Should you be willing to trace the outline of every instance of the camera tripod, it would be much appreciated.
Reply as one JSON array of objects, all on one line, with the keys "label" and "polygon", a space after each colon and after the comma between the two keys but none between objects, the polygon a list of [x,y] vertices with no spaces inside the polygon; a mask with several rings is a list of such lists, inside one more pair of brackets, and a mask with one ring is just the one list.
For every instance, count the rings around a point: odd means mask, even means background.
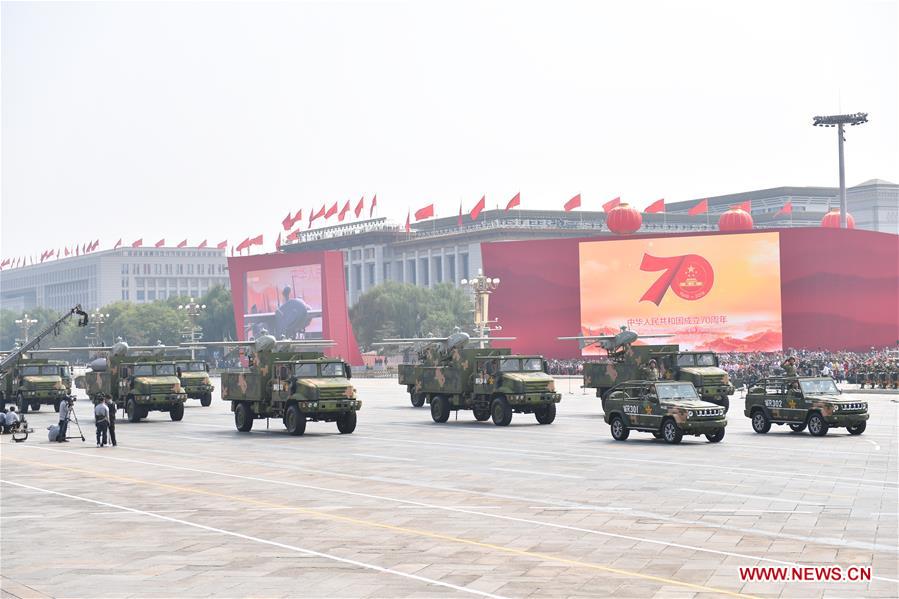
[{"label": "camera tripod", "polygon": [[80,438],[82,442],[86,441],[85,437],[79,423],[77,415],[75,411],[74,402],[72,400],[67,416],[67,423],[74,423],[80,435],[76,435],[68,436],[68,426],[66,430],[67,435],[66,435],[65,439],[75,439]]}]

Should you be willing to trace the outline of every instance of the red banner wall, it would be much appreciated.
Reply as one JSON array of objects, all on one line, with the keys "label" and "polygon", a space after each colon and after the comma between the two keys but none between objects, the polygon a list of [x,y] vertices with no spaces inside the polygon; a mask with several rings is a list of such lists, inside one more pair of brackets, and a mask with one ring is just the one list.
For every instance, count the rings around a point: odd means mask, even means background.
[{"label": "red banner wall", "polygon": [[[779,230],[783,345],[787,348],[864,350],[872,347],[896,346],[899,334],[899,236],[868,231],[815,228]],[[491,298],[491,317],[499,319],[503,336],[518,337],[509,346],[520,353],[540,353],[551,358],[579,358],[580,352],[576,341],[558,341],[555,337],[580,335],[579,242],[598,241],[614,244],[619,238],[598,237],[592,238],[486,243],[481,248],[485,274],[503,280]],[[710,232],[644,236],[639,238],[725,235],[729,233]],[[771,233],[771,230],[761,230],[745,234]]]},{"label": "red banner wall", "polygon": [[336,346],[325,351],[326,355],[342,358],[354,366],[363,364],[361,355],[349,321],[345,289],[345,278],[343,264],[343,256],[341,252],[313,252],[285,253],[281,252],[254,256],[227,258],[234,306],[235,320],[238,337],[243,341],[246,288],[246,276],[248,272],[261,271],[278,268],[316,264],[321,265],[322,321],[322,337],[336,342]]}]

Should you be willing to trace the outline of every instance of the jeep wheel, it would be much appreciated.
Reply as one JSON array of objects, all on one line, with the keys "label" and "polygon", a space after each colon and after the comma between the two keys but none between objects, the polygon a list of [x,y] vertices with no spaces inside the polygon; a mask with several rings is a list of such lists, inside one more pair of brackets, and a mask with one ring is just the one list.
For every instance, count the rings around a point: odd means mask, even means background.
[{"label": "jeep wheel", "polygon": [[710,443],[717,443],[724,439],[725,433],[725,429],[721,428],[713,433],[705,435],[707,439]]},{"label": "jeep wheel", "polygon": [[857,424],[848,426],[847,431],[852,435],[860,435],[865,431],[866,427],[866,422],[863,421]]},{"label": "jeep wheel", "polygon": [[301,435],[305,432],[306,424],[306,419],[304,414],[300,410],[298,406],[294,404],[288,407],[284,420],[285,425],[289,434],[293,436],[297,436]]},{"label": "jeep wheel", "polygon": [[39,401],[31,401],[30,406],[31,410],[35,412],[40,411],[41,406],[41,402]]},{"label": "jeep wheel", "polygon": [[184,413],[184,405],[181,401],[172,406],[169,412],[172,421],[181,421],[183,417]]},{"label": "jeep wheel", "polygon": [[129,397],[126,404],[126,412],[129,422],[134,423],[139,422],[141,418],[142,411],[135,401],[133,397]]},{"label": "jeep wheel", "polygon": [[665,441],[670,444],[677,444],[681,442],[683,435],[683,431],[677,425],[675,421],[669,418],[662,424],[662,434]]},{"label": "jeep wheel", "polygon": [[771,422],[763,410],[759,409],[752,413],[751,421],[753,430],[759,434],[764,434],[770,431],[771,426]]},{"label": "jeep wheel", "polygon": [[788,425],[791,430],[795,433],[799,433],[805,430],[806,426],[806,422],[801,422],[803,423],[791,423]]},{"label": "jeep wheel", "polygon": [[552,423],[556,416],[556,407],[555,403],[551,403],[535,410],[535,416],[539,424],[543,425]]},{"label": "jeep wheel", "polygon": [[24,398],[21,392],[19,392],[16,397],[16,403],[18,407],[20,414],[27,414],[29,410],[29,404]]},{"label": "jeep wheel", "polygon": [[425,402],[425,398],[424,394],[418,393],[410,393],[410,398],[412,406],[417,408],[423,406]]},{"label": "jeep wheel", "polygon": [[508,426],[511,421],[513,413],[512,409],[505,397],[499,396],[494,399],[491,405],[491,415],[493,422],[496,426]]},{"label": "jeep wheel", "polygon": [[617,441],[625,441],[629,435],[629,429],[621,416],[615,414],[610,424],[610,428],[613,439]]},{"label": "jeep wheel", "polygon": [[338,429],[341,434],[350,434],[355,430],[357,421],[357,415],[355,411],[350,411],[342,413],[339,417],[338,415],[337,424]]},{"label": "jeep wheel", "polygon": [[432,397],[430,404],[432,418],[435,423],[445,423],[449,417],[450,408],[448,399],[445,396],[437,395]]},{"label": "jeep wheel", "polygon": [[211,398],[211,393],[207,392],[200,398],[200,402],[202,407],[208,407],[211,405],[212,397]]},{"label": "jeep wheel", "polygon": [[822,416],[815,412],[808,420],[808,428],[810,435],[818,437],[823,436],[827,434],[829,426]]},{"label": "jeep wheel", "polygon": [[248,402],[240,402],[235,409],[235,424],[238,431],[243,432],[249,432],[252,428],[254,420],[254,415]]},{"label": "jeep wheel", "polygon": [[480,422],[483,422],[491,418],[490,405],[478,405],[473,408],[473,411],[475,419]]}]

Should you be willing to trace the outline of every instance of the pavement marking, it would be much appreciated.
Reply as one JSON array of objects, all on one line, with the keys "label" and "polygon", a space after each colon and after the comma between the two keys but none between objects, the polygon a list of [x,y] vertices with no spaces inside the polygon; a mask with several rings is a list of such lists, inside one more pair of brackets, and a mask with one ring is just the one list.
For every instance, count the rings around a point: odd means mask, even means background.
[{"label": "pavement marking", "polygon": [[508,468],[492,467],[490,470],[507,472],[533,475],[554,477],[558,478],[577,479],[583,480],[585,477],[580,476],[560,474],[556,473],[545,472],[514,469]]},{"label": "pavement marking", "polygon": [[798,514],[817,514],[820,512],[786,510],[763,510],[741,509],[693,509],[692,512],[711,513],[740,513],[763,514],[773,513]]},{"label": "pavement marking", "polygon": [[22,488],[106,507],[143,516],[147,516],[169,522],[254,542],[351,565],[361,568],[394,575],[457,591],[495,599],[506,599],[500,596],[456,585],[363,562],[262,538],[162,515],[157,512],[146,511],[88,498],[1,479],[0,483],[11,485]]},{"label": "pavement marking", "polygon": [[748,499],[758,499],[770,501],[786,502],[804,505],[826,506],[827,504],[819,502],[813,502],[790,499],[764,496],[723,492],[710,490],[687,488],[679,488],[678,491],[683,491],[721,496],[736,497]]},{"label": "pavement marking", "polygon": [[[303,507],[289,506],[272,502],[210,491],[192,487],[158,482],[115,475],[54,464],[14,458],[4,455],[4,459],[25,464],[78,473],[131,484],[149,486],[191,494],[213,497],[254,505],[268,507],[292,507],[294,512],[330,520],[382,529],[435,540],[447,541],[513,555],[569,565],[653,582],[735,597],[753,597],[742,593],[618,568],[601,564],[508,547],[426,530],[393,525],[359,518],[328,513]],[[459,586],[457,590],[464,590],[484,596],[490,595]],[[215,529],[217,531],[237,536],[237,533]],[[259,539],[259,541],[274,545],[275,542]],[[137,510],[130,510],[137,513],[154,514]],[[198,527],[203,526],[183,521],[182,522]],[[154,517],[169,519],[169,517],[159,515]],[[442,586],[448,585],[434,581]],[[297,548],[293,550],[309,551]],[[61,495],[65,494],[49,491]]]},{"label": "pavement marking", "polygon": [[[403,505],[412,505],[529,524],[633,541],[713,554],[792,566],[803,566],[804,564],[753,555],[730,552],[654,539],[633,536],[506,515],[478,512],[471,508],[466,509],[430,504],[409,500],[291,482],[225,473],[169,464],[154,463],[124,458],[111,458],[112,460],[227,477],[264,482],[277,485],[310,489],[393,502]],[[522,501],[539,501],[539,500],[432,485],[416,485],[399,481],[404,484],[429,488]],[[694,524],[702,527],[729,530],[734,528],[711,524],[707,522],[665,518],[665,521]],[[566,507],[618,512],[633,508],[606,508],[581,504],[573,504]],[[390,479],[344,475],[350,478],[381,482],[397,482]],[[785,538],[820,544],[816,539],[786,534]],[[81,455],[71,451],[33,446],[28,448]],[[751,529],[736,528],[735,530],[752,534],[758,531]],[[873,579],[895,582],[899,580],[874,576]],[[332,474],[326,471],[311,470],[316,473]],[[777,533],[772,533],[779,538],[785,536]],[[163,450],[135,450],[154,452]],[[642,513],[629,514],[644,517]],[[164,452],[179,455],[175,452]]]},{"label": "pavement marking", "polygon": [[366,457],[385,460],[395,460],[400,461],[415,462],[416,460],[411,458],[407,458],[392,456],[387,456],[375,454],[359,453],[354,453],[349,455],[361,457]]},{"label": "pavement marking", "polygon": [[873,445],[875,447],[875,451],[880,451],[880,445],[874,441],[870,439],[861,439],[864,441],[868,443]]}]

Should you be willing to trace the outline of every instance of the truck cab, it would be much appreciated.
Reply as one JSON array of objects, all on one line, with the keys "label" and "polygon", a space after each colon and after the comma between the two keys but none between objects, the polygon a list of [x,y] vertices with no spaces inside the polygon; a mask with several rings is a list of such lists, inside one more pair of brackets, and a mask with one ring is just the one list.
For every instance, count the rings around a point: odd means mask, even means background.
[{"label": "truck cab", "polygon": [[181,382],[181,385],[188,398],[199,399],[203,407],[211,406],[212,392],[215,388],[212,384],[209,375],[209,366],[205,361],[199,360],[179,360],[176,364],[176,373]]},{"label": "truck cab", "polygon": [[71,368],[67,362],[56,360],[29,359],[22,359],[16,366],[11,377],[6,377],[4,395],[4,401],[14,400],[20,413],[25,414],[30,409],[36,411],[40,409],[41,405],[53,405],[55,410],[59,411],[59,402],[71,394],[71,385],[72,379]]}]

